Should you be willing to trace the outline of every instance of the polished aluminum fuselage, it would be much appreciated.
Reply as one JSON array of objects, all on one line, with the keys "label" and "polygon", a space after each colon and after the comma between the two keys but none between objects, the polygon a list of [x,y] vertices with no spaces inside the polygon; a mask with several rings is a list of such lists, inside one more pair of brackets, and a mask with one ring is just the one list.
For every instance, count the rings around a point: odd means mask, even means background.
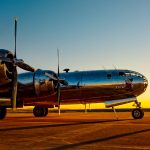
[{"label": "polished aluminum fuselage", "polygon": [[[136,97],[141,94],[146,90],[147,84],[147,80],[144,76],[139,73],[133,71],[127,70],[97,70],[93,71],[86,71],[62,73],[60,75],[60,79],[64,79],[69,85],[61,85],[61,104],[66,104],[91,103],[102,102],[112,100],[122,99]],[[34,73],[30,73],[32,72],[20,74],[18,76],[18,101],[23,101],[24,105],[33,105],[44,106],[57,105],[57,95],[55,91],[55,83],[52,84],[54,88],[51,86],[47,86],[50,88],[45,88],[46,83],[49,81],[54,82],[45,75],[46,72],[54,75],[54,72],[46,70],[39,70]]]}]

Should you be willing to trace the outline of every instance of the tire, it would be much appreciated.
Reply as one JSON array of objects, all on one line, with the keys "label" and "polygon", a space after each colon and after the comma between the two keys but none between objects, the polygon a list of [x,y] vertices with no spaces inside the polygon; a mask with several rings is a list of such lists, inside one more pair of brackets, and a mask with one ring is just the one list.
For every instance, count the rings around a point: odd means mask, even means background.
[{"label": "tire", "polygon": [[135,108],[132,112],[132,117],[135,119],[142,119],[144,115],[144,113],[142,109],[138,108],[136,110]]},{"label": "tire", "polygon": [[43,116],[45,111],[44,112],[44,108],[40,107],[34,107],[33,112],[34,116],[37,117],[42,117]]},{"label": "tire", "polygon": [[5,107],[0,107],[0,120],[4,119],[6,117],[7,111]]}]

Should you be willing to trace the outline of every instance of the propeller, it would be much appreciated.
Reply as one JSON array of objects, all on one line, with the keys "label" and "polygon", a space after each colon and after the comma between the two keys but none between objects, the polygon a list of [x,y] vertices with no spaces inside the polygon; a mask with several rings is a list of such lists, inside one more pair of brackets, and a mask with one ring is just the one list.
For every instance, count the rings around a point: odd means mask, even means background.
[{"label": "propeller", "polygon": [[[12,80],[12,107],[14,111],[16,109],[16,105],[17,91],[17,69],[15,64],[13,62],[13,66],[12,75],[13,75]],[[15,46],[14,55],[14,59],[16,59],[16,44],[17,30],[17,18],[15,18],[15,34],[14,32],[15,38]]]},{"label": "propeller", "polygon": [[44,74],[53,80],[57,83],[56,87],[57,97],[57,102],[59,114],[60,116],[60,84],[66,85],[66,84],[65,80],[61,79],[59,79],[60,75],[59,70],[59,49],[57,49],[58,64],[57,73],[57,78],[51,74],[47,73]]},{"label": "propeller", "polygon": [[60,116],[60,107],[61,97],[60,99],[61,95],[60,86],[61,84],[66,86],[67,84],[68,86],[68,82],[64,79],[60,79],[59,64],[59,49],[57,49],[58,64],[57,77],[55,77],[55,76],[51,74],[46,72],[45,75],[49,77],[51,79],[57,83],[56,87],[57,97],[57,101],[59,114]]},{"label": "propeller", "polygon": [[9,58],[0,57],[0,61],[1,60],[5,62],[9,62],[13,64],[12,75],[13,75],[12,78],[12,98],[11,96],[12,100],[12,107],[14,111],[16,109],[16,105],[17,91],[17,66],[25,70],[34,72],[34,68],[25,63],[24,62],[22,59],[17,59],[16,45],[17,33],[17,18],[15,18],[15,27],[14,31],[15,41],[14,56],[14,58],[13,59]]},{"label": "propeller", "polygon": [[35,69],[29,65],[25,63],[24,62],[22,59],[17,59],[17,53],[16,49],[17,50],[16,46],[17,46],[16,42],[17,38],[17,18],[15,18],[14,21],[14,41],[15,39],[14,44],[14,52],[13,59],[11,56],[11,58],[4,56],[6,57],[0,57],[0,62],[9,63],[13,64],[12,65],[12,98],[11,96],[12,102],[12,107],[14,111],[16,109],[16,105],[17,89],[17,67],[20,67],[22,69],[33,72],[35,71]]}]

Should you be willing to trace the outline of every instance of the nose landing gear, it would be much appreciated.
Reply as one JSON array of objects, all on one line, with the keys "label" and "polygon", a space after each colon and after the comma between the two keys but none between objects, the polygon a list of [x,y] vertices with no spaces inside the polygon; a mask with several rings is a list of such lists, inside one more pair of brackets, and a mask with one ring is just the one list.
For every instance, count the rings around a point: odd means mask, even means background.
[{"label": "nose landing gear", "polygon": [[144,112],[141,108],[141,103],[139,103],[136,99],[135,103],[136,109],[133,109],[132,112],[132,117],[135,119],[142,119],[144,116]]}]

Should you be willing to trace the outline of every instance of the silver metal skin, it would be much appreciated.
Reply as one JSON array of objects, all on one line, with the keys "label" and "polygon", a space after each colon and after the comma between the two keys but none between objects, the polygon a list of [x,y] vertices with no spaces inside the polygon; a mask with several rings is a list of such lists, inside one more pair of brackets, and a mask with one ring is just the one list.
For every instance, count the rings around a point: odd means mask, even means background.
[{"label": "silver metal skin", "polygon": [[[82,104],[93,103],[97,103],[104,102],[106,107],[111,107],[115,113],[116,119],[118,119],[114,106],[121,105],[126,103],[135,102],[136,109],[133,109],[132,113],[133,119],[143,119],[144,113],[141,108],[141,104],[137,101],[136,97],[143,93],[146,89],[148,85],[147,79],[141,74],[137,72],[129,70],[103,70],[70,72],[67,68],[65,73],[59,73],[59,64],[58,67],[58,74],[52,71],[48,70],[34,70],[34,68],[27,64],[23,60],[15,58],[17,57],[9,51],[4,49],[0,49],[0,120],[4,119],[7,113],[6,108],[13,108],[14,111],[17,107],[30,106],[34,106],[33,113],[35,117],[45,117],[48,113],[48,108],[52,108],[57,105],[60,115],[60,104]],[[19,67],[25,70],[30,71],[25,73],[17,74],[17,70],[16,67]]]},{"label": "silver metal skin", "polygon": [[[78,104],[97,103],[104,102],[107,107],[112,107],[116,115],[117,120],[118,118],[114,106],[121,105],[126,103],[135,102],[135,106],[138,107],[132,111],[132,115],[134,119],[140,119],[144,117],[144,112],[142,111],[140,103],[137,101],[136,97],[143,93],[146,89],[148,85],[147,79],[141,74],[137,72],[129,70],[100,70],[71,72],[67,69],[65,73],[59,73],[58,76],[55,72],[48,70],[38,70],[34,71],[34,68],[26,64],[21,60],[14,58],[14,55],[10,51],[0,49],[0,119],[4,119],[6,115],[6,108],[13,108],[27,106],[34,106],[33,113],[35,117],[42,117],[48,115],[48,108],[52,108],[57,105],[60,113],[60,104]],[[15,73],[12,69],[17,66],[23,69],[34,72],[30,72],[22,73],[17,75],[17,70]]]},{"label": "silver metal skin", "polygon": [[[104,102],[108,103],[108,101],[117,104],[117,99],[119,104],[127,103],[132,101],[136,101],[136,97],[143,93],[146,90],[148,83],[147,79],[141,74],[137,72],[129,70],[97,70],[93,71],[86,71],[76,72],[60,73],[60,79],[68,83],[68,85],[61,85],[61,104],[78,104],[95,103]],[[29,72],[20,74],[18,76],[18,101],[23,102],[25,106],[33,106],[50,107],[53,105],[57,105],[56,88],[57,85],[51,76],[57,76],[53,71],[47,70],[38,70],[33,73]],[[47,77],[46,73],[50,74],[52,75]],[[115,106],[115,104],[112,105]]]}]

